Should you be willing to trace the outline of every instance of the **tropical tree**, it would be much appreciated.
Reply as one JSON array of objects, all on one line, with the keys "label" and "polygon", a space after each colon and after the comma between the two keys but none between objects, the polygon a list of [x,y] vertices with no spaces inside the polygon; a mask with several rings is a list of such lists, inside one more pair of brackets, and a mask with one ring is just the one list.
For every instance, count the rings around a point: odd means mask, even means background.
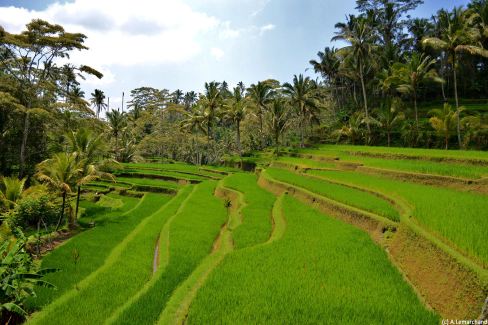
[{"label": "tropical tree", "polygon": [[488,57],[488,51],[483,48],[480,42],[481,35],[480,30],[474,23],[476,17],[470,10],[465,10],[461,7],[455,7],[451,13],[444,10],[439,11],[438,15],[441,22],[440,27],[441,28],[439,37],[425,37],[421,43],[425,46],[444,51],[448,57],[452,65],[454,88],[454,94],[457,113],[456,116],[456,125],[458,144],[462,148],[460,114],[460,109],[458,96],[457,77],[457,67],[459,55],[463,53]]},{"label": "tropical tree", "polygon": [[375,49],[375,34],[371,28],[366,18],[362,17],[357,17],[350,15],[346,23],[339,23],[334,26],[339,29],[339,30],[332,39],[334,41],[341,40],[350,44],[338,50],[339,54],[345,58],[355,58],[350,62],[355,62],[357,72],[361,85],[366,125],[368,132],[368,142],[370,141],[371,131],[369,118],[368,101],[365,79],[366,70],[368,66]]},{"label": "tropical tree", "polygon": [[[40,181],[45,183],[54,190],[60,193],[62,197],[62,203],[60,215],[56,227],[56,231],[58,230],[64,218],[67,195],[73,192],[71,191],[83,177],[82,175],[83,171],[83,163],[77,157],[77,153],[57,153],[53,157],[42,162],[37,165],[37,169],[36,178]],[[74,220],[71,220],[70,224],[74,224]]]},{"label": "tropical tree", "polygon": [[179,104],[183,101],[184,97],[184,92],[182,90],[178,89],[176,89],[173,93],[172,95],[173,99],[172,98],[173,103],[178,104]]},{"label": "tropical tree", "polygon": [[117,161],[109,159],[107,160],[101,158],[104,151],[104,145],[102,135],[103,134],[95,135],[87,129],[82,128],[77,131],[69,133],[68,137],[70,144],[70,152],[75,153],[77,162],[82,168],[80,178],[76,184],[77,188],[77,193],[75,213],[75,218],[77,218],[81,191],[81,186],[90,181],[100,178],[114,180],[113,175],[101,170],[110,165],[117,165]]},{"label": "tropical tree", "polygon": [[443,109],[434,109],[429,112],[432,116],[429,120],[430,123],[435,130],[438,135],[444,139],[445,149],[448,149],[449,137],[454,133],[456,129],[457,121],[459,118],[458,114],[463,111],[463,107],[459,108],[455,111],[452,108],[448,103],[444,103]]},{"label": "tropical tree", "polygon": [[431,80],[439,82],[443,82],[443,80],[437,76],[437,73],[432,68],[436,61],[435,59],[431,59],[430,57],[423,54],[419,54],[414,52],[410,58],[408,59],[406,63],[395,63],[393,66],[393,76],[397,85],[397,89],[399,92],[411,95],[413,102],[417,132],[419,127],[418,110],[417,106],[418,92],[420,86],[424,81]]},{"label": "tropical tree", "polygon": [[213,131],[214,123],[216,118],[216,114],[221,107],[223,102],[222,89],[219,85],[221,85],[217,82],[213,81],[205,84],[205,90],[204,94],[200,97],[200,104],[205,107],[207,120],[207,135],[209,140],[214,138]]},{"label": "tropical tree", "polygon": [[273,95],[273,90],[271,86],[267,82],[261,81],[256,84],[251,84],[251,86],[247,89],[249,98],[253,104],[255,109],[255,113],[259,120],[259,125],[260,135],[262,142],[262,147],[264,147],[264,143],[263,116],[267,108],[267,104],[271,99]]},{"label": "tropical tree", "polygon": [[337,136],[337,141],[340,141],[341,138],[344,137],[348,138],[351,144],[354,145],[358,142],[357,141],[363,137],[363,131],[361,127],[364,123],[364,115],[360,112],[356,112],[349,117],[346,123],[343,123],[343,125],[333,133]]},{"label": "tropical tree", "polygon": [[277,156],[279,153],[279,149],[280,143],[279,138],[283,135],[286,130],[291,124],[290,111],[284,98],[279,97],[273,99],[269,106],[270,106],[267,112],[267,120],[268,127],[272,132],[275,145],[275,149]]},{"label": "tropical tree", "polygon": [[[35,19],[26,25],[26,30],[18,34],[12,34],[2,30],[2,36],[0,44],[1,54],[0,69],[11,77],[14,82],[19,93],[18,99],[25,108],[23,116],[22,137],[20,142],[19,161],[20,177],[24,176],[27,154],[26,150],[31,129],[31,123],[30,116],[35,107],[39,107],[41,102],[45,101],[56,87],[58,73],[60,69],[57,64],[61,58],[69,59],[69,53],[74,50],[84,50],[88,48],[83,44],[87,36],[80,33],[67,33],[62,26],[39,19]],[[83,65],[73,68],[80,72],[94,75],[101,79],[102,74],[91,67]]]},{"label": "tropical tree", "polygon": [[91,94],[92,98],[90,99],[91,103],[96,109],[96,115],[98,119],[100,115],[100,113],[103,109],[107,108],[107,104],[105,102],[105,95],[103,91],[99,89],[95,89],[93,93]]},{"label": "tropical tree", "polygon": [[17,237],[15,240],[5,240],[0,245],[0,323],[5,324],[12,324],[19,323],[27,314],[24,308],[24,303],[27,298],[35,296],[34,288],[39,287],[43,287],[55,289],[54,285],[44,280],[43,276],[50,273],[58,271],[57,269],[39,269],[26,249],[26,245],[28,241],[20,229],[16,229]]},{"label": "tropical tree", "polygon": [[0,212],[2,209],[2,207],[6,209],[12,208],[21,197],[25,186],[26,178],[20,179],[20,180],[16,177],[0,177]]},{"label": "tropical tree", "polygon": [[242,92],[242,88],[238,87],[233,88],[233,96],[228,99],[225,105],[225,116],[235,124],[236,130],[236,143],[239,154],[241,154],[242,149],[241,144],[241,123],[245,116],[247,112],[248,106],[247,100],[243,96]]},{"label": "tropical tree", "polygon": [[196,92],[195,91],[191,91],[186,93],[185,93],[183,101],[184,103],[185,108],[187,111],[195,104],[198,99],[198,96]]},{"label": "tropical tree", "polygon": [[405,118],[403,112],[400,112],[399,107],[400,106],[399,99],[395,99],[397,100],[392,101],[391,105],[382,104],[380,108],[376,110],[376,120],[379,125],[382,129],[386,131],[387,137],[387,144],[390,148],[391,140],[391,134],[393,129]]},{"label": "tropical tree", "polygon": [[118,157],[118,149],[119,149],[118,145],[119,135],[120,135],[122,131],[127,125],[126,113],[122,112],[122,113],[118,110],[113,110],[111,111],[106,114],[110,129],[112,134],[115,138],[115,154],[116,160]]},{"label": "tropical tree", "polygon": [[204,106],[198,104],[193,107],[191,111],[186,113],[186,117],[180,123],[180,128],[187,131],[191,132],[196,129],[201,131],[202,133],[206,134],[207,130],[208,115]]},{"label": "tropical tree", "polygon": [[299,125],[301,141],[299,146],[304,147],[304,135],[305,123],[308,119],[311,122],[318,119],[318,113],[319,107],[316,98],[317,85],[308,77],[304,77],[301,73],[298,77],[294,74],[293,82],[292,84],[288,83],[283,83],[283,93],[289,96],[290,102],[294,107],[299,117]]}]

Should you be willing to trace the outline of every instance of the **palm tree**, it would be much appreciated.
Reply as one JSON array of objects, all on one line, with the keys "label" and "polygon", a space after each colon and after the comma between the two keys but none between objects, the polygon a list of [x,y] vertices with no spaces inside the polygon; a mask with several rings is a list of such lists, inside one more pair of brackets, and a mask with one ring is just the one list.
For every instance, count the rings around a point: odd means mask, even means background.
[{"label": "palm tree", "polygon": [[431,68],[437,61],[423,54],[419,54],[414,52],[410,58],[408,59],[406,63],[395,63],[393,66],[393,78],[395,79],[394,83],[398,85],[397,90],[402,93],[410,94],[413,100],[417,133],[419,126],[417,102],[418,91],[421,84],[422,83],[427,80],[433,80],[439,82],[443,82],[443,80],[437,76],[437,73]]},{"label": "palm tree", "polygon": [[26,178],[20,179],[20,180],[16,177],[2,177],[0,180],[0,212],[2,209],[2,207],[9,209],[13,207],[16,203],[22,196],[24,189]]},{"label": "palm tree", "polygon": [[83,167],[82,163],[78,159],[76,153],[57,153],[53,157],[42,162],[37,165],[37,170],[36,177],[39,181],[47,183],[53,189],[60,192],[62,196],[62,201],[61,212],[56,227],[56,232],[63,221],[67,195],[72,192],[72,188],[79,182],[82,177]]},{"label": "palm tree", "polygon": [[481,34],[479,29],[473,23],[475,17],[470,10],[465,10],[461,7],[456,7],[450,13],[443,10],[439,11],[439,19],[443,22],[440,26],[440,33],[439,37],[427,37],[422,40],[423,45],[444,51],[452,64],[454,87],[454,93],[457,113],[456,118],[458,145],[462,148],[460,114],[457,84],[457,75],[456,73],[459,54],[464,53],[488,57],[488,51],[483,48],[480,42]]},{"label": "palm tree", "polygon": [[209,83],[205,82],[205,92],[203,96],[201,96],[200,101],[203,106],[206,110],[207,121],[207,132],[208,140],[209,140],[215,137],[212,135],[215,118],[217,113],[221,106],[223,102],[222,91],[219,87],[220,83],[214,81]]},{"label": "palm tree", "polygon": [[247,110],[247,104],[248,106],[247,100],[243,97],[242,90],[243,89],[238,86],[233,89],[233,96],[227,100],[225,114],[225,116],[229,119],[235,124],[236,130],[236,143],[239,154],[241,155],[241,138],[240,125],[246,114]]},{"label": "palm tree", "polygon": [[202,133],[206,134],[207,130],[208,115],[205,108],[201,105],[197,104],[192,109],[190,112],[186,112],[186,118],[180,122],[180,128],[187,131],[191,132],[196,129],[202,131]]},{"label": "palm tree", "polygon": [[287,83],[283,84],[283,93],[288,95],[292,104],[295,108],[299,117],[299,124],[301,139],[300,147],[304,147],[304,131],[305,127],[304,122],[308,119],[312,122],[313,120],[317,120],[317,112],[319,108],[316,99],[316,95],[317,85],[308,77],[304,77],[301,73],[298,77],[294,74],[293,84]]},{"label": "palm tree", "polygon": [[118,110],[111,110],[113,111],[107,113],[107,117],[111,131],[112,134],[115,138],[115,154],[117,160],[118,150],[118,141],[119,135],[126,126],[127,124],[126,113],[122,113]]},{"label": "palm tree", "polygon": [[363,17],[357,17],[350,15],[346,23],[338,23],[335,27],[340,29],[332,39],[332,41],[341,40],[347,42],[349,45],[337,51],[345,58],[352,57],[357,65],[356,67],[362,89],[365,117],[368,133],[368,143],[371,136],[371,131],[369,117],[367,93],[365,83],[365,74],[367,66],[375,48],[375,34],[369,25],[367,19]]},{"label": "palm tree", "polygon": [[98,119],[100,114],[101,110],[107,107],[107,105],[104,100],[105,100],[105,95],[103,91],[98,89],[94,89],[96,90],[91,94],[92,98],[89,100],[91,100],[91,104],[96,108],[96,115]]},{"label": "palm tree", "polygon": [[275,144],[275,150],[277,155],[279,155],[279,139],[290,125],[291,123],[290,115],[288,106],[287,106],[284,98],[276,98],[271,101],[270,107],[267,111],[267,123],[269,128],[272,132]]},{"label": "palm tree", "polygon": [[173,103],[178,104],[179,104],[183,101],[184,97],[184,94],[182,90],[178,89],[176,89],[173,93],[172,95],[173,99]]},{"label": "palm tree", "polygon": [[185,107],[185,108],[188,112],[192,106],[193,105],[194,105],[198,98],[198,96],[196,92],[195,91],[192,91],[185,93],[184,99],[183,99]]},{"label": "palm tree", "polygon": [[323,78],[327,81],[328,84],[333,85],[337,76],[339,72],[340,61],[338,59],[336,54],[337,50],[333,47],[331,48],[325,47],[324,51],[319,51],[317,54],[319,61],[313,60],[308,61],[313,67],[315,72],[321,74]]},{"label": "palm tree", "polygon": [[361,127],[364,123],[364,115],[360,112],[356,112],[351,115],[346,123],[344,123],[342,127],[334,132],[337,136],[337,141],[339,141],[343,136],[349,139],[352,145],[355,145],[358,139],[362,138],[362,132]]},{"label": "palm tree", "polygon": [[391,140],[391,133],[394,127],[400,123],[405,118],[403,113],[399,111],[398,107],[399,105],[399,100],[394,100],[391,105],[387,105],[383,104],[376,112],[377,121],[379,125],[382,129],[386,131],[387,135],[387,144],[390,148]]},{"label": "palm tree", "polygon": [[260,136],[262,140],[262,147],[264,148],[264,140],[263,120],[263,116],[267,108],[267,104],[271,99],[273,95],[273,90],[271,86],[266,82],[261,81],[256,84],[251,84],[251,86],[247,89],[249,98],[254,105],[256,112],[256,114],[259,120],[259,124]]},{"label": "palm tree", "polygon": [[102,134],[98,135],[95,135],[87,129],[82,128],[75,132],[70,132],[68,135],[70,146],[70,151],[76,154],[76,159],[82,167],[81,178],[77,183],[77,195],[75,213],[75,219],[77,218],[81,191],[81,186],[86,183],[99,178],[114,180],[114,178],[112,174],[100,171],[101,168],[109,165],[117,165],[116,161],[112,160],[105,160],[101,159],[104,149],[103,150],[104,142],[103,144]]},{"label": "palm tree", "polygon": [[443,109],[434,109],[429,112],[432,116],[429,120],[432,126],[435,130],[437,134],[443,137],[445,145],[445,149],[448,150],[448,144],[449,138],[456,128],[457,120],[459,120],[458,114],[463,111],[463,108],[457,108],[455,112],[452,108],[448,103],[444,103]]},{"label": "palm tree", "polygon": [[241,81],[239,82],[238,82],[237,86],[240,90],[242,96],[245,96],[246,89],[245,84]]}]

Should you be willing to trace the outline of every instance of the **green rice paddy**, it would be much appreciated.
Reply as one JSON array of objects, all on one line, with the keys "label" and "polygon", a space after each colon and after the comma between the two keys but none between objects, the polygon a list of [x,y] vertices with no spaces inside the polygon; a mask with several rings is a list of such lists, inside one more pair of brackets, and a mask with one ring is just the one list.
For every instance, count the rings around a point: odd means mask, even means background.
[{"label": "green rice paddy", "polygon": [[[232,168],[188,165],[180,163],[150,163],[124,164],[124,173],[131,173],[133,177],[117,176],[117,183],[98,181],[86,186],[92,189],[82,195],[80,231],[41,259],[41,266],[59,268],[60,272],[49,274],[45,279],[56,285],[57,291],[37,287],[38,297],[29,301],[30,310],[35,311],[27,323],[42,324],[306,324],[331,323],[394,324],[438,324],[443,315],[429,307],[419,296],[425,288],[413,287],[402,275],[403,270],[393,263],[389,252],[366,232],[345,221],[328,216],[286,194],[276,198],[258,178],[265,177],[291,187],[299,188],[349,207],[362,210],[394,221],[397,227],[420,227],[428,236],[424,239],[444,243],[447,255],[454,251],[486,273],[488,265],[488,247],[485,242],[488,231],[488,196],[483,184],[474,182],[469,189],[416,183],[415,178],[400,181],[382,173],[383,169],[423,174],[427,178],[429,174],[478,179],[486,176],[488,155],[484,153],[323,145],[317,149],[306,149],[293,152],[294,156],[270,159],[270,153],[255,159],[263,167],[274,160],[278,163],[264,168],[262,174],[238,171]],[[340,162],[352,162],[380,169],[374,176],[357,169],[343,170]],[[217,186],[234,193],[239,199],[228,202],[215,195]],[[144,192],[143,198],[116,194],[134,190]],[[301,158],[300,154],[327,157],[324,162],[313,157]],[[168,190],[168,194],[156,193],[155,189]]]}]

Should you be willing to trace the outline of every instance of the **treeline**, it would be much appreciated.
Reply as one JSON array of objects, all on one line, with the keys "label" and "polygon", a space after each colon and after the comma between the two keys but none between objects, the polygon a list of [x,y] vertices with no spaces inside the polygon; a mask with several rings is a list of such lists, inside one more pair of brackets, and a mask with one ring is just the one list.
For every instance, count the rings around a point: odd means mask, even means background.
[{"label": "treeline", "polygon": [[344,41],[347,45],[341,48],[327,47],[318,53],[318,59],[309,61],[317,72],[323,77],[324,85],[329,91],[336,115],[344,123],[338,133],[353,143],[388,144],[393,141],[396,145],[429,147],[454,145],[459,148],[469,148],[487,149],[488,143],[488,127],[486,109],[488,90],[488,50],[488,4],[486,0],[472,0],[466,8],[441,9],[429,19],[409,17],[410,12],[421,4],[422,0],[357,0],[358,15],[349,15],[345,22],[336,23],[336,32],[333,41]]},{"label": "treeline", "polygon": [[88,129],[106,145],[101,157],[127,161],[147,157],[163,157],[197,163],[213,163],[221,161],[225,155],[246,155],[269,146],[303,146],[319,142],[345,142],[358,144],[488,149],[488,132],[486,110],[488,93],[487,69],[488,1],[474,0],[466,7],[439,11],[429,19],[410,18],[411,11],[420,4],[421,0],[357,0],[358,15],[348,15],[345,22],[336,23],[336,34],[331,40],[347,44],[340,48],[325,48],[311,64],[321,78],[315,79],[298,75],[289,84],[267,79],[247,86],[241,83],[232,88],[225,82],[207,82],[202,93],[144,87],[132,90],[126,111],[119,108],[106,111],[108,99],[101,89],[86,95],[79,89],[79,81],[87,74],[103,77],[94,69],[85,65],[77,66],[70,63],[58,66],[59,57],[69,62],[69,52],[86,49],[83,34],[65,32],[64,27],[39,20],[33,20],[21,34],[12,34],[2,29],[0,33],[0,147],[0,174],[22,176],[35,174],[37,164],[58,152],[69,151],[68,134],[79,129]]}]

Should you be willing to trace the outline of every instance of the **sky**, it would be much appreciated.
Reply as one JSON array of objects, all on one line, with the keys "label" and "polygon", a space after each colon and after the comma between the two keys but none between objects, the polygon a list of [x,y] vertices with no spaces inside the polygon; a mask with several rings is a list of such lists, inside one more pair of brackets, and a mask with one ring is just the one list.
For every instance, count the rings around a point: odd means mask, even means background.
[{"label": "sky", "polygon": [[[173,90],[177,89],[201,91],[205,82],[226,80],[231,87],[241,80],[247,85],[272,77],[282,82],[291,80],[294,74],[302,73],[315,77],[308,62],[316,57],[317,52],[327,46],[341,46],[330,41],[334,34],[334,23],[345,20],[347,14],[354,13],[355,0],[116,0],[77,0],[65,1],[43,0],[0,0],[0,24],[10,33],[20,33],[31,19],[38,18],[60,24],[69,32],[81,32],[87,36],[85,43],[90,50],[73,52],[71,56],[72,63],[88,65],[102,72],[105,78],[89,77],[80,83],[88,99],[95,88],[102,89],[110,99],[111,108],[121,107],[121,96],[124,91],[126,102],[131,89],[143,86]],[[469,0],[424,0],[424,4],[412,12],[412,16],[429,17],[442,7],[450,9],[455,6],[466,5]]]}]

